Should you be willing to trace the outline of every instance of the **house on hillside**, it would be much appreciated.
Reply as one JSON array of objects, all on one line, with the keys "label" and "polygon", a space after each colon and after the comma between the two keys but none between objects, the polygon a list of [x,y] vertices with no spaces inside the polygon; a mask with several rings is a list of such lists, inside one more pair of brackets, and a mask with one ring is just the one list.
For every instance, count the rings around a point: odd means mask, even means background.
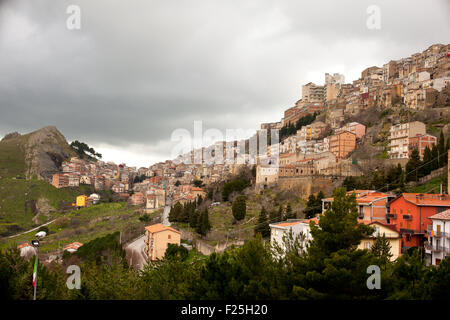
[{"label": "house on hillside", "polygon": [[447,210],[428,217],[432,222],[432,226],[428,230],[428,235],[429,241],[425,243],[425,251],[427,259],[427,264],[439,265],[442,260],[446,257],[450,255],[450,210]]},{"label": "house on hillside", "polygon": [[63,249],[63,251],[67,251],[71,253],[76,252],[83,244],[79,242],[73,242],[73,243],[66,245]]},{"label": "house on hillside", "polygon": [[[371,222],[376,221],[383,222],[387,222],[386,218],[388,213],[388,202],[395,197],[386,193],[379,192],[372,190],[354,190],[352,191],[348,191],[347,194],[348,195],[355,193],[359,213],[358,218],[359,222]],[[322,212],[325,212],[330,205],[334,199],[331,197],[322,199]]]},{"label": "house on hillside", "polygon": [[394,225],[397,231],[401,232],[403,250],[413,247],[417,247],[422,248],[424,242],[428,237],[428,230],[431,228],[433,221],[429,218],[450,208],[450,195],[446,194],[431,194],[409,193],[404,193],[399,196],[390,202],[390,211],[388,215],[388,223]]},{"label": "house on hillside", "polygon": [[374,221],[372,222],[365,222],[365,224],[369,225],[375,228],[373,234],[366,238],[364,238],[358,246],[357,249],[366,249],[370,250],[374,244],[377,238],[384,236],[388,240],[390,247],[391,258],[389,259],[392,261],[396,260],[401,254],[401,247],[402,249],[401,240],[402,238],[400,234],[395,228],[394,226],[389,224],[378,221]]},{"label": "house on hillside", "polygon": [[[289,219],[286,221],[275,223],[269,225],[270,229],[270,241],[272,246],[277,245],[285,252],[287,248],[286,248],[284,239],[289,239],[289,234],[292,232],[293,239],[299,239],[302,244],[305,248],[307,244],[312,238],[310,231],[309,221],[313,220],[317,225],[318,221],[315,217],[314,219],[305,220],[306,219]],[[305,237],[302,239],[301,237]]]},{"label": "house on hillside", "polygon": [[156,224],[145,227],[145,247],[144,251],[149,261],[155,261],[164,257],[168,244],[175,244],[180,245],[181,239],[181,232],[171,227],[160,224]]},{"label": "house on hillside", "polygon": [[81,195],[76,197],[76,206],[79,207],[85,207],[89,204],[88,203],[89,198],[85,195]]}]

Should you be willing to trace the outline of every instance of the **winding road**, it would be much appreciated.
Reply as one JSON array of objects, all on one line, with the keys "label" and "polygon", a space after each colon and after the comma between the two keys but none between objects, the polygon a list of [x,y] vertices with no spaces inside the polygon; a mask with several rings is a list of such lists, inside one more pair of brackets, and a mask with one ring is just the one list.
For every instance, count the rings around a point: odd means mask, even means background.
[{"label": "winding road", "polygon": [[[147,263],[146,257],[144,253],[145,244],[144,240],[145,238],[145,234],[143,235],[127,245],[124,249],[129,252],[130,256],[130,264],[131,264],[141,270],[144,268]],[[169,200],[166,205],[163,211],[162,218],[162,224],[166,226],[170,226],[169,215],[170,210],[171,206],[171,201]]]}]

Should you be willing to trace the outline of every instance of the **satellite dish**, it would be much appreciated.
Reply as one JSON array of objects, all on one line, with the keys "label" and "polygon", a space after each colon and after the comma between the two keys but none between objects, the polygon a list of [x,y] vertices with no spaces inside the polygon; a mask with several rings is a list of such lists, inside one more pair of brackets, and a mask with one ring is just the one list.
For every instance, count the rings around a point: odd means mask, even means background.
[{"label": "satellite dish", "polygon": [[36,238],[42,238],[46,236],[46,232],[45,231],[41,231],[35,234]]}]

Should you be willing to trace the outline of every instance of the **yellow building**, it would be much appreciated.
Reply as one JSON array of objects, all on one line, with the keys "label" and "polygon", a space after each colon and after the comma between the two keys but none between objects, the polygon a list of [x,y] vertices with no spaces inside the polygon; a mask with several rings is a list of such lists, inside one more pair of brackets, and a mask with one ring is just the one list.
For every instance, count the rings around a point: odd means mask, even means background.
[{"label": "yellow building", "polygon": [[366,223],[375,228],[374,232],[371,236],[366,238],[362,240],[357,249],[366,249],[370,250],[378,237],[382,237],[384,233],[384,237],[389,241],[390,248],[391,246],[390,253],[392,254],[391,261],[396,260],[401,254],[401,237],[398,231],[396,231],[394,225],[385,224],[377,221]]},{"label": "yellow building", "polygon": [[181,232],[173,228],[159,224],[149,226],[145,227],[146,232],[145,235],[145,252],[149,260],[154,261],[163,258],[166,250],[169,244],[175,244],[180,245],[181,239]]},{"label": "yellow building", "polygon": [[88,197],[85,195],[81,195],[76,198],[76,206],[79,207],[86,207],[88,203]]}]

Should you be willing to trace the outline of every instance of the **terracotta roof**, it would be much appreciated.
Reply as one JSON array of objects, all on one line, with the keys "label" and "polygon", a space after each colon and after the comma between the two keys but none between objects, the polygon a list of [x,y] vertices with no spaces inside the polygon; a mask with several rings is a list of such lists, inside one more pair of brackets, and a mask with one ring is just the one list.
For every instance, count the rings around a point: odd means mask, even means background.
[{"label": "terracotta roof", "polygon": [[441,212],[429,217],[429,219],[447,220],[450,220],[450,209],[444,210],[446,211]]},{"label": "terracotta roof", "polygon": [[403,196],[405,200],[418,206],[441,206],[450,207],[450,196],[448,195],[432,194],[410,193],[403,193],[402,196]]},{"label": "terracotta roof", "polygon": [[171,227],[162,225],[163,224],[153,224],[155,225],[147,226],[144,228],[151,233],[155,233],[163,231],[172,231],[181,234],[181,232]]},{"label": "terracotta roof", "polygon": [[17,249],[18,248],[19,249],[30,246],[30,244],[26,243],[25,243],[18,245]]}]

